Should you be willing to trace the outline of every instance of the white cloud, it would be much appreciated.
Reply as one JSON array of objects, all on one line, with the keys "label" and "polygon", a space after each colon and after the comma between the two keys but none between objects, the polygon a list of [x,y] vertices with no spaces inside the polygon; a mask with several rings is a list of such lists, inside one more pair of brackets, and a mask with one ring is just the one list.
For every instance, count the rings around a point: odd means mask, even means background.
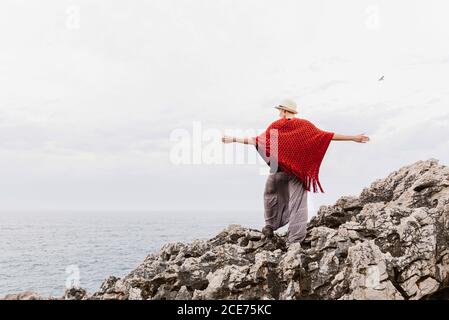
[{"label": "white cloud", "polygon": [[[3,209],[109,209],[113,208],[154,209],[182,208],[211,210],[218,208],[262,210],[263,177],[258,175],[259,166],[172,166],[169,161],[170,132],[177,128],[191,129],[192,121],[202,121],[204,126],[225,129],[262,129],[277,116],[271,107],[284,97],[297,98],[301,114],[326,130],[350,134],[365,132],[373,138],[370,144],[333,143],[323,165],[321,175],[326,194],[311,196],[316,209],[344,194],[355,193],[372,180],[410,162],[435,156],[447,163],[449,159],[445,152],[448,121],[449,44],[444,40],[449,34],[448,23],[444,16],[448,4],[443,1],[411,1],[378,2],[380,18],[379,29],[366,28],[367,8],[374,3],[362,1],[262,1],[159,1],[123,3],[119,1],[86,1],[69,2],[48,0],[33,4],[23,1],[5,1],[0,4],[0,34],[3,45],[0,55],[0,169],[3,179],[0,190],[4,196]],[[79,6],[80,29],[66,29],[67,8],[70,4]],[[377,81],[384,74],[385,81]]]}]

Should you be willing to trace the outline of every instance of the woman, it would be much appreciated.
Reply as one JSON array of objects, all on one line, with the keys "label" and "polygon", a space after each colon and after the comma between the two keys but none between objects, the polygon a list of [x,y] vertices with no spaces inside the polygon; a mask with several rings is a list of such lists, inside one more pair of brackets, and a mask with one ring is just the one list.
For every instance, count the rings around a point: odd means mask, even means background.
[{"label": "woman", "polygon": [[298,112],[296,102],[289,100],[285,100],[276,107],[279,111],[280,119],[272,123],[265,132],[256,137],[248,137],[242,138],[225,136],[221,139],[223,143],[239,143],[255,145],[257,150],[270,167],[270,174],[267,179],[264,192],[265,226],[262,231],[267,238],[271,238],[275,230],[289,223],[287,244],[303,241],[306,236],[306,230],[308,218],[307,201],[307,190],[317,192],[318,188],[324,192],[318,178],[320,166],[331,141],[353,141],[359,143],[365,143],[371,139],[363,134],[354,136],[337,134],[333,132],[324,131],[319,129],[307,120],[296,118]]}]

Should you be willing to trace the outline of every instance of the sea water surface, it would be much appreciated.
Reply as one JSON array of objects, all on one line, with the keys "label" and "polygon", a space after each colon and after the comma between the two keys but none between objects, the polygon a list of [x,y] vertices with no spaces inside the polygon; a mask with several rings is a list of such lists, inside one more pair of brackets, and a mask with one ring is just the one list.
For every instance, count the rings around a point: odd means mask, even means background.
[{"label": "sea water surface", "polygon": [[238,224],[259,229],[263,226],[263,212],[116,212],[112,213],[102,212],[58,212],[46,213],[36,212],[34,213],[0,213],[0,297],[8,294],[31,290],[43,295],[62,296],[67,283],[79,274],[80,285],[91,293],[97,290],[104,279],[111,275],[122,277],[141,263],[148,254],[157,252],[165,243],[180,241],[184,242],[196,239],[210,239],[230,224]]}]

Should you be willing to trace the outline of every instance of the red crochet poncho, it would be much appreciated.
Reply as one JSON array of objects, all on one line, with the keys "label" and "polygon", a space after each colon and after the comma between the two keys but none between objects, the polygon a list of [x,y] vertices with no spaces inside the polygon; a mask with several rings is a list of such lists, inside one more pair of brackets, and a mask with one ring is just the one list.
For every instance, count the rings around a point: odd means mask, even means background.
[{"label": "red crochet poncho", "polygon": [[330,143],[335,133],[324,131],[319,129],[308,120],[296,118],[288,119],[283,118],[272,123],[267,130],[255,138],[257,150],[267,163],[273,168],[276,162],[281,170],[294,175],[302,181],[304,186],[307,191],[311,191],[311,186],[313,186],[313,191],[317,192],[318,187],[322,193],[325,193],[319,181],[319,172],[320,166]]}]

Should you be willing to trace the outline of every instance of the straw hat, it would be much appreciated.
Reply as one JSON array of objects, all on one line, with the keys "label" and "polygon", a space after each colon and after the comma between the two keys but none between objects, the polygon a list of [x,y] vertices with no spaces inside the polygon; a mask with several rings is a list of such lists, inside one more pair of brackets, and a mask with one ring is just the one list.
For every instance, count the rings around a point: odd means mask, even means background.
[{"label": "straw hat", "polygon": [[287,99],[285,100],[283,100],[279,105],[274,108],[279,109],[280,109],[288,111],[292,113],[297,114],[298,113],[297,108],[297,106],[295,102],[291,100]]}]

